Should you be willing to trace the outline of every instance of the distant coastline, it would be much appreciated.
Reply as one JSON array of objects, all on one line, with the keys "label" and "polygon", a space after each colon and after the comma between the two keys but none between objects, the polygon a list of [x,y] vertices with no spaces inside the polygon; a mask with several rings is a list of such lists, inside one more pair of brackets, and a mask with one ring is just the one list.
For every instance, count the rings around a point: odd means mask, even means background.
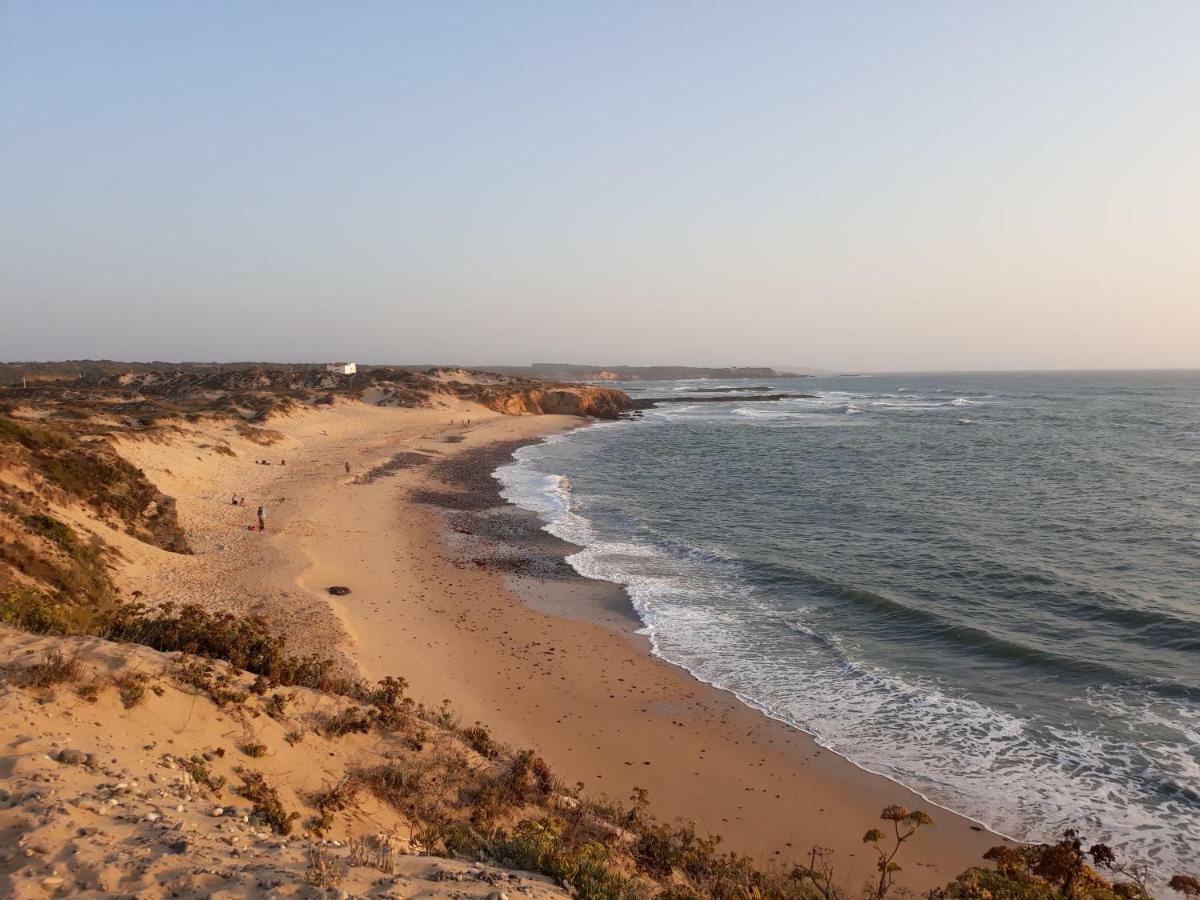
[{"label": "distant coastline", "polygon": [[[325,362],[211,361],[127,361],[104,359],[83,359],[79,360],[0,361],[0,384],[20,384],[23,378],[32,381],[66,381],[118,375],[128,373],[172,372],[194,374],[217,372],[236,372],[257,370],[298,372],[308,369],[324,370]],[[474,367],[510,376],[530,377],[548,381],[655,381],[689,379],[756,378],[767,379],[808,377],[807,374],[782,371],[769,367],[701,367],[668,365],[648,366],[600,366],[565,363],[535,363],[528,366],[494,366]],[[457,367],[445,363],[407,364],[378,363],[368,364],[359,362],[356,368],[363,373],[381,369],[419,373]]]}]

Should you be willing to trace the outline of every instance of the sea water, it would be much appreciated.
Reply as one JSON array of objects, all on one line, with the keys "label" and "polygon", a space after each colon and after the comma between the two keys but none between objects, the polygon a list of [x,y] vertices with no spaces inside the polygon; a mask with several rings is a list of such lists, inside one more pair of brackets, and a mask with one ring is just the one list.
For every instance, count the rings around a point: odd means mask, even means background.
[{"label": "sea water", "polygon": [[515,462],[497,472],[508,500],[539,513],[549,531],[581,547],[569,560],[582,575],[624,584],[657,655],[813,736],[824,746],[1009,836],[1038,841],[1073,826],[1168,875],[1191,862],[1200,843],[1200,372],[837,376],[772,381],[768,390],[814,395],[762,403],[742,399],[763,392],[762,381],[643,382],[620,385],[634,397],[671,399],[636,419],[584,428],[517,451]]}]

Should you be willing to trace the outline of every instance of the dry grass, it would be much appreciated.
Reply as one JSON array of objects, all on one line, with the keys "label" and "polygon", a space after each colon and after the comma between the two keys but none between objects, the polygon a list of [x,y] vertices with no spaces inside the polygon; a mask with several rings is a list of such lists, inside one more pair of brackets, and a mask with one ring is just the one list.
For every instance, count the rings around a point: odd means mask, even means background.
[{"label": "dry grass", "polygon": [[134,670],[128,670],[115,677],[113,680],[122,703],[128,709],[136,706],[144,699],[149,680],[149,676],[144,673]]},{"label": "dry grass", "polygon": [[395,872],[396,852],[393,838],[389,835],[383,834],[377,836],[362,838],[355,838],[350,843],[350,859],[352,865],[372,868],[389,875]]},{"label": "dry grass", "polygon": [[330,854],[326,847],[317,845],[309,848],[308,853],[308,867],[306,873],[306,881],[311,885],[326,889],[335,888],[343,879],[347,872],[346,864]]},{"label": "dry grass", "polygon": [[75,690],[77,695],[86,702],[91,703],[97,703],[100,695],[107,685],[106,680],[94,674],[93,676],[80,681],[77,685]]},{"label": "dry grass", "polygon": [[80,681],[83,674],[83,665],[77,653],[67,654],[56,648],[44,652],[40,661],[20,671],[16,680],[21,685],[34,688],[49,688],[62,684]]},{"label": "dry grass", "polygon": [[322,717],[319,729],[324,736],[330,738],[335,738],[354,733],[368,733],[375,723],[375,717],[371,711],[355,707],[351,707]]},{"label": "dry grass", "polygon": [[238,435],[260,446],[269,447],[283,440],[284,436],[281,432],[249,425],[245,423],[236,423],[235,428]]}]

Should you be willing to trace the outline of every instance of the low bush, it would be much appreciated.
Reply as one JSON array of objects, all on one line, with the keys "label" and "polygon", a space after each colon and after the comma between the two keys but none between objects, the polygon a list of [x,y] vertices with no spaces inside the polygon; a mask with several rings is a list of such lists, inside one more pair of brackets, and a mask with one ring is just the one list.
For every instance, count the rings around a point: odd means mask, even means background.
[{"label": "low bush", "polygon": [[340,711],[324,718],[320,725],[320,730],[323,735],[329,738],[336,738],[353,733],[368,733],[376,722],[374,710],[364,710],[357,707],[351,707]]},{"label": "low bush", "polygon": [[499,753],[499,748],[486,728],[477,722],[476,724],[462,730],[461,735],[468,745],[483,757],[489,759],[495,758]]},{"label": "low bush", "polygon": [[297,811],[288,812],[284,807],[276,789],[269,784],[260,772],[237,767],[235,771],[243,781],[242,785],[234,789],[236,793],[250,801],[254,808],[254,815],[278,834],[282,836],[290,835],[295,821],[301,817]]},{"label": "low bush", "polygon": [[29,531],[50,542],[53,548],[47,548],[20,538],[0,539],[0,562],[56,595],[59,600],[80,605],[110,602],[114,595],[114,587],[103,560],[96,548],[78,541],[68,526],[48,516],[30,516],[24,521]]},{"label": "low bush", "polygon": [[205,694],[219,707],[230,705],[238,706],[248,700],[249,692],[240,689],[234,676],[228,672],[218,671],[212,662],[195,659],[183,659],[175,672],[175,676],[179,682]]},{"label": "low bush", "polygon": [[254,758],[260,758],[266,755],[268,749],[266,745],[262,743],[253,741],[240,743],[238,748],[244,755]]},{"label": "low bush", "polygon": [[114,682],[117,688],[119,696],[124,707],[130,709],[136,706],[144,699],[149,678],[146,674],[135,670],[129,670],[115,677]]},{"label": "low bush", "polygon": [[266,698],[263,703],[264,710],[268,716],[274,719],[279,720],[284,718],[286,714],[287,704],[294,700],[294,693],[275,692]]},{"label": "low bush", "polygon": [[47,451],[65,449],[70,446],[71,440],[64,434],[46,429],[21,423],[4,416],[0,416],[0,442],[10,442],[19,444],[27,449]]},{"label": "low bush", "polygon": [[561,820],[544,818],[534,821],[521,822],[512,834],[491,845],[491,850],[502,865],[546,874],[562,884],[571,886],[580,896],[594,900],[625,900],[635,895],[635,882],[613,870],[610,850],[598,843],[571,844],[563,839],[565,828]]},{"label": "low bush", "polygon": [[215,774],[210,766],[210,760],[201,755],[194,755],[188,758],[176,760],[179,765],[191,778],[194,782],[214,795],[219,794],[226,783],[225,777]]},{"label": "low bush", "polygon": [[323,833],[332,826],[335,813],[351,808],[356,803],[359,788],[358,783],[349,776],[345,776],[333,785],[310,794],[305,800],[318,810],[318,814],[309,821],[309,828],[318,833]]},{"label": "low bush", "polygon": [[59,546],[68,555],[75,556],[81,552],[81,546],[73,530],[70,526],[51,516],[45,514],[38,513],[25,515],[23,519],[26,526],[33,532],[50,540]]}]

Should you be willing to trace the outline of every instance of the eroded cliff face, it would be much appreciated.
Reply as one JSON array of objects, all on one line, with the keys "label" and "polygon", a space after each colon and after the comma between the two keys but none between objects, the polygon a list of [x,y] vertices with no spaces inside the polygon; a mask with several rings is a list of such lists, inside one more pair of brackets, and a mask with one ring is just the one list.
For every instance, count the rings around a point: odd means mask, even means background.
[{"label": "eroded cliff face", "polygon": [[622,391],[609,388],[579,385],[538,388],[533,387],[515,388],[491,393],[479,399],[484,405],[505,415],[529,415],[552,414],[584,416],[606,419],[615,419],[623,412],[634,408],[630,397]]}]

